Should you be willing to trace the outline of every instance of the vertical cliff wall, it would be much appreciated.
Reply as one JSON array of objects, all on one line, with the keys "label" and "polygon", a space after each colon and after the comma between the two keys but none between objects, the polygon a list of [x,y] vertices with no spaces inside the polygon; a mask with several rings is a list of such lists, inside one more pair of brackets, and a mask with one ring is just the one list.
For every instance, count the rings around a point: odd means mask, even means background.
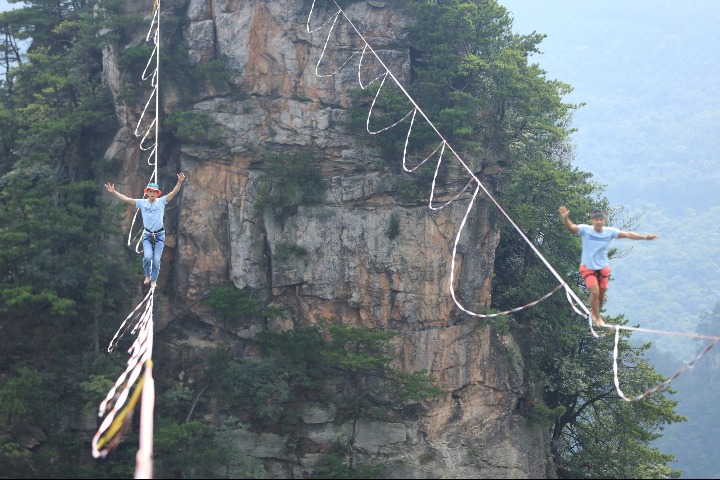
[{"label": "vertical cliff wall", "polygon": [[[469,193],[439,212],[427,209],[427,197],[411,199],[398,196],[402,158],[391,164],[347,125],[348,89],[358,87],[357,56],[334,76],[316,76],[316,63],[325,50],[319,73],[332,73],[364,44],[341,21],[324,50],[329,24],[321,26],[337,10],[319,1],[310,24],[319,31],[310,35],[305,25],[312,2],[308,0],[189,0],[181,33],[188,44],[190,62],[200,63],[226,54],[236,75],[228,89],[207,88],[192,108],[213,118],[218,144],[184,144],[176,151],[161,145],[160,184],[167,192],[179,170],[188,174],[180,195],[167,212],[168,243],[164,255],[156,315],[159,329],[171,323],[213,323],[212,314],[200,302],[214,286],[228,282],[262,292],[265,301],[286,305],[287,320],[269,324],[270,329],[306,326],[331,316],[348,325],[399,330],[395,367],[410,371],[426,369],[447,393],[424,405],[420,415],[397,422],[361,422],[351,426],[333,421],[334,413],[311,405],[303,426],[307,441],[321,446],[334,439],[351,437],[357,459],[385,462],[389,475],[399,478],[535,478],[553,476],[545,428],[531,424],[515,410],[520,397],[527,394],[521,355],[511,336],[500,334],[458,311],[450,297],[449,281],[453,242],[471,198]],[[314,165],[321,170],[329,186],[323,204],[302,207],[283,223],[256,209],[260,179],[267,154],[312,151]],[[460,239],[456,261],[456,287],[471,309],[488,307],[494,251],[498,241],[492,210],[480,196]],[[406,39],[409,18],[398,1],[342,1],[346,13],[401,82],[409,76],[410,58]],[[237,432],[237,447],[262,459],[270,476],[300,478],[311,474],[316,454],[298,454],[280,434]],[[124,125],[107,154],[121,166],[120,184],[128,194],[139,193],[150,172],[138,154],[132,134],[138,109],[118,106],[118,113]],[[105,72],[108,84],[117,95],[124,82],[116,61],[123,44],[106,50]],[[211,348],[215,337],[167,344],[169,348]],[[267,325],[246,324],[230,336],[248,339]],[[177,108],[178,96],[162,88],[163,111],[167,113]],[[280,257],[278,247],[291,243],[306,254]],[[360,75],[371,80],[378,63],[369,61]],[[447,200],[458,184],[438,191]],[[463,178],[461,168],[448,176],[450,180]],[[127,8],[142,12],[145,5],[129,3]],[[397,235],[387,235],[389,223],[395,222]]]}]

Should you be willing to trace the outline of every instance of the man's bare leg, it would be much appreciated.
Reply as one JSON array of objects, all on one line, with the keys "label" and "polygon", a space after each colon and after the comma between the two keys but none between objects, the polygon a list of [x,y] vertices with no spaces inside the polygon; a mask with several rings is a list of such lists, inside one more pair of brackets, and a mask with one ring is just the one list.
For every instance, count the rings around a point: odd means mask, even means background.
[{"label": "man's bare leg", "polygon": [[145,279],[143,283],[146,285],[150,283],[151,281],[151,277],[147,276],[149,277],[145,277]]},{"label": "man's bare leg", "polygon": [[594,285],[588,289],[590,289],[590,294],[591,314],[591,318],[595,326],[603,326],[604,322],[601,317],[599,312],[601,304],[601,296],[604,301],[604,288],[602,292],[598,285]]}]

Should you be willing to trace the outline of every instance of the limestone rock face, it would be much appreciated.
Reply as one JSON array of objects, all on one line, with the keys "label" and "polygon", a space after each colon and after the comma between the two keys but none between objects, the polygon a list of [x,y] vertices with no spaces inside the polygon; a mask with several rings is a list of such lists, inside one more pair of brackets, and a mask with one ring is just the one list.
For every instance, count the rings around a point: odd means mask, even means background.
[{"label": "limestone rock face", "polygon": [[[427,370],[447,393],[427,403],[418,417],[401,422],[335,422],[335,413],[318,404],[300,408],[306,440],[318,446],[350,438],[357,461],[382,462],[388,466],[387,474],[396,478],[538,478],[554,476],[545,427],[532,425],[516,411],[518,399],[527,393],[520,350],[509,335],[502,335],[460,311],[449,294],[454,242],[470,204],[472,187],[443,210],[428,209],[429,190],[414,199],[398,195],[402,158],[390,163],[356,131],[346,126],[349,89],[370,81],[384,71],[353,30],[354,25],[399,81],[409,78],[410,58],[406,37],[410,20],[399,2],[371,0],[341,2],[352,25],[340,14],[331,35],[327,36],[337,10],[332,2],[316,2],[308,23],[311,0],[190,0],[181,29],[190,62],[198,64],[226,55],[235,74],[228,93],[206,92],[191,108],[212,118],[219,140],[213,144],[183,144],[175,150],[161,144],[160,186],[169,192],[179,170],[188,175],[179,195],[166,212],[166,227],[172,240],[164,252],[156,314],[158,328],[189,320],[215,324],[211,311],[200,303],[214,286],[229,282],[260,292],[264,301],[285,305],[288,321],[270,325],[245,325],[241,331],[222,333],[246,340],[264,328],[292,329],[332,317],[349,325],[398,330],[395,367],[410,371]],[[322,204],[300,206],[295,214],[281,223],[256,207],[266,155],[307,150],[329,186]],[[499,236],[490,205],[480,192],[458,241],[455,262],[455,288],[467,308],[477,311],[489,306],[493,259]],[[269,477],[302,478],[311,474],[319,450],[299,456],[287,446],[289,439],[277,434],[239,431],[235,437],[237,449],[262,460]],[[118,115],[125,124],[107,154],[122,166],[119,182],[130,195],[148,180],[131,134],[138,112],[119,105]],[[467,184],[469,174],[456,162],[437,193],[436,203],[447,201]],[[119,46],[106,50],[105,71],[107,83],[117,95],[124,81],[116,63]],[[214,338],[174,346],[178,348],[208,349]],[[296,245],[303,255],[279,256],[281,245]],[[163,99],[165,111],[175,110],[177,97],[170,95]]]}]

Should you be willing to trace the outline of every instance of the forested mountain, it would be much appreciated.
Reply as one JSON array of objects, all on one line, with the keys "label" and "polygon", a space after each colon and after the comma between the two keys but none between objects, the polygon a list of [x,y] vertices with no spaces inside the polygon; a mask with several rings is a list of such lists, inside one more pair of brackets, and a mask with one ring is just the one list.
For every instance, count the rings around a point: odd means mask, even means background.
[{"label": "forested mountain", "polygon": [[[557,279],[485,195],[471,196],[481,180],[580,297],[588,299],[578,274],[579,242],[563,228],[556,209],[563,202],[581,219],[597,206],[612,207],[601,186],[575,164],[571,118],[578,106],[565,99],[572,86],[552,79],[528,59],[538,52],[543,35],[515,33],[509,13],[494,0],[380,2],[360,0],[341,2],[354,22],[332,1],[217,2],[193,0],[162,5],[159,183],[164,187],[182,170],[188,179],[165,219],[168,239],[155,300],[155,477],[341,478],[532,477],[676,478],[672,456],[653,446],[665,426],[682,421],[666,389],[634,404],[620,401],[613,386],[612,335],[595,339],[561,294],[511,316],[472,317],[460,311],[448,292],[450,281],[463,306],[488,314],[531,302],[557,287]],[[133,212],[108,202],[101,185],[111,179],[130,196],[139,195],[147,180],[147,166],[133,133],[149,89],[139,79],[153,48],[143,43],[153,7],[141,1],[59,2],[32,0],[0,16],[4,71],[0,92],[0,478],[114,478],[132,475],[139,423],[131,414],[107,459],[92,459],[89,444],[97,425],[97,406],[121,373],[126,357],[104,352],[114,330],[144,295],[138,257],[122,241]],[[366,134],[370,126],[382,129],[415,111],[400,88],[382,88],[383,68],[391,68],[465,164],[447,159],[437,171],[429,164],[411,174],[401,167],[406,146],[411,161],[438,147],[437,132],[419,120],[408,143],[408,129]],[[640,393],[661,380],[645,357],[648,345],[633,345],[624,334],[619,344],[620,380],[627,392]],[[439,211],[427,209],[432,185],[436,203],[458,199]],[[365,37],[389,65],[372,60]],[[367,37],[352,32],[360,24]]]}]

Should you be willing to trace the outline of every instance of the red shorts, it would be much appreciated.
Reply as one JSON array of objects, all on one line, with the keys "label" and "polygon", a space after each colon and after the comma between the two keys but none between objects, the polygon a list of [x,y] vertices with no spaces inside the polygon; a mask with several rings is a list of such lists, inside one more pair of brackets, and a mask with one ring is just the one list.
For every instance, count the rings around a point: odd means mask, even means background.
[{"label": "red shorts", "polygon": [[587,269],[584,265],[580,265],[580,272],[585,281],[588,288],[599,284],[600,289],[607,289],[611,272],[610,267],[606,267],[600,270],[593,270]]}]

